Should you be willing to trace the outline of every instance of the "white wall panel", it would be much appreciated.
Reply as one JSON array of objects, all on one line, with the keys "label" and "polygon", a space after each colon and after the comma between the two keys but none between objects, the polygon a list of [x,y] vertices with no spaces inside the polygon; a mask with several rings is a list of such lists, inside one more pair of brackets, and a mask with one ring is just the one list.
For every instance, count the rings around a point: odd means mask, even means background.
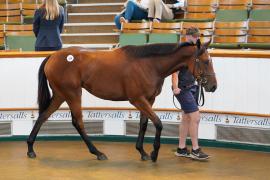
[{"label": "white wall panel", "polygon": [[[214,93],[206,93],[206,105],[201,109],[206,109],[228,111],[233,111],[257,113],[264,113],[269,114],[270,88],[270,59],[232,58],[213,58],[218,84],[218,90]],[[0,59],[0,108],[29,107],[37,107],[36,103],[37,89],[37,74],[41,61],[45,58],[15,58],[5,59]],[[91,95],[85,91],[83,91],[82,105],[86,107],[133,107],[127,102],[114,102],[101,100]],[[157,108],[175,108],[172,101],[171,82],[170,76],[165,81],[161,95],[157,97],[154,107]]]},{"label": "white wall panel", "polygon": [[33,125],[33,121],[31,120],[13,120],[12,127],[12,135],[29,135],[31,132]]},{"label": "white wall panel", "polygon": [[10,107],[8,108],[17,107],[36,107],[37,82],[37,75],[38,69],[43,58],[14,58],[10,59],[0,59],[0,108]]},{"label": "white wall panel", "polygon": [[262,61],[260,63],[258,75],[257,77],[259,78],[256,80],[260,82],[260,85],[257,87],[259,96],[258,101],[258,107],[259,111],[262,110],[266,111],[262,113],[265,113],[270,114],[270,109],[269,105],[270,99],[270,67],[269,63]]}]

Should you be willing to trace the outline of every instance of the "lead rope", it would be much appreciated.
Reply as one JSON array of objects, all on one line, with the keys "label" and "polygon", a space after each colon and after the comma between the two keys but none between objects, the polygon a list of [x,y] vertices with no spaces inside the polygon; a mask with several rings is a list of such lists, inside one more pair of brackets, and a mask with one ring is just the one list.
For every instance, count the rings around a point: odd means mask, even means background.
[{"label": "lead rope", "polygon": [[177,107],[175,101],[175,95],[173,93],[173,103],[176,109],[181,110],[181,108]]},{"label": "lead rope", "polygon": [[[201,107],[204,105],[205,101],[204,91],[202,85],[201,84],[197,85],[199,86],[198,91],[199,91],[198,96],[198,98],[196,99],[198,106],[202,106]],[[175,96],[173,93],[173,103],[176,109],[181,110],[181,108],[177,107],[176,103],[175,102]]]},{"label": "lead rope", "polygon": [[201,83],[197,86],[199,86],[198,91],[199,91],[197,100],[197,104],[200,106],[203,106],[205,102],[204,92],[203,87],[201,84]]}]

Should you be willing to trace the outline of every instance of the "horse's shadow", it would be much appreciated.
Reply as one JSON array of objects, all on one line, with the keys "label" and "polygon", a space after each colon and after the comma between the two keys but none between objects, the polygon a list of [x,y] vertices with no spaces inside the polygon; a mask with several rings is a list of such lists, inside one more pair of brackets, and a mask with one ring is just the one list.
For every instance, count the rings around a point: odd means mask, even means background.
[{"label": "horse's shadow", "polygon": [[78,160],[74,160],[52,157],[43,157],[45,158],[40,158],[39,161],[42,165],[53,168],[60,168],[58,169],[65,168],[70,168],[74,167],[79,168],[87,167],[91,167],[95,166],[96,167],[102,165],[103,165],[107,162],[105,161],[101,161],[103,162],[93,159]]},{"label": "horse's shadow", "polygon": [[[157,163],[153,163],[150,159],[149,161],[145,161],[130,159],[123,160],[115,159],[111,159],[104,161],[100,161],[95,159],[75,160],[52,157],[43,157],[45,158],[40,158],[39,161],[42,165],[50,168],[59,169],[67,169],[72,168],[87,169],[92,169],[93,171],[99,169],[117,169],[115,170],[123,169],[133,171],[147,170],[148,172],[152,172],[154,173],[158,171],[160,172],[179,173],[179,168],[173,163],[172,163],[170,159],[159,159],[163,162]],[[185,167],[185,166],[181,166],[181,171],[184,173],[194,172],[194,168]],[[186,164],[188,167],[191,162],[192,164],[192,160],[184,160],[180,162],[182,163],[182,165]]]},{"label": "horse's shadow", "polygon": [[96,159],[92,159],[78,160],[62,159],[54,157],[43,157],[45,158],[40,158],[39,161],[42,165],[54,168],[79,167],[77,168],[86,167],[108,167],[123,168],[129,166],[135,166],[137,167],[142,166],[146,166],[146,164],[152,165],[156,165],[156,163],[153,163],[151,160],[147,161],[139,161],[141,160],[135,161],[130,159],[124,160],[112,160],[100,161]]}]

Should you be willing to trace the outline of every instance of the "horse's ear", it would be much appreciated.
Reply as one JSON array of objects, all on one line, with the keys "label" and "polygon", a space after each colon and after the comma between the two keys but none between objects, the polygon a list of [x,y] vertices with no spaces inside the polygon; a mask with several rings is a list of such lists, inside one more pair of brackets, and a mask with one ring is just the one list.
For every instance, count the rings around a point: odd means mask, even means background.
[{"label": "horse's ear", "polygon": [[207,49],[210,44],[211,44],[212,39],[209,40],[209,41],[203,44],[203,46]]},{"label": "horse's ear", "polygon": [[201,49],[201,43],[200,39],[197,39],[196,44],[197,48],[200,49]]}]

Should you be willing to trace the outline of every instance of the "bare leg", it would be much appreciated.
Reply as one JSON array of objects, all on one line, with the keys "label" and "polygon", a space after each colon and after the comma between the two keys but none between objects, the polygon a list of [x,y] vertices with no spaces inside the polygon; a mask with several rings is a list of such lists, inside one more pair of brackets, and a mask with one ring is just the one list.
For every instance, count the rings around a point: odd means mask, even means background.
[{"label": "bare leg", "polygon": [[149,2],[148,13],[148,18],[154,18],[155,16],[155,0],[149,0],[148,4]]},{"label": "bare leg", "polygon": [[154,163],[157,159],[160,146],[160,140],[161,132],[163,127],[161,122],[157,115],[153,112],[150,102],[144,97],[141,97],[133,101],[130,102],[147,117],[152,121],[156,128],[156,132],[153,146],[154,148],[154,149],[151,154],[151,158]]},{"label": "bare leg", "polygon": [[148,120],[148,119],[141,111],[140,116],[140,128],[138,137],[136,145],[136,149],[140,152],[141,156],[141,160],[149,160],[150,158],[150,156],[144,151],[143,144],[145,133],[147,128]]},{"label": "bare leg", "polygon": [[171,9],[161,0],[154,0],[155,4],[155,18],[158,18],[159,20],[164,19],[173,19],[173,13]]},{"label": "bare leg", "polygon": [[28,147],[28,151],[27,154],[29,158],[35,158],[36,156],[35,151],[34,153],[33,145],[35,141],[37,135],[42,125],[49,117],[49,116],[57,110],[63,102],[63,101],[61,98],[53,96],[49,107],[44,112],[40,114],[29,136],[27,140]]},{"label": "bare leg", "polygon": [[81,102],[81,95],[74,98],[72,98],[72,100],[68,102],[70,108],[72,113],[72,123],[73,125],[81,136],[88,148],[91,153],[96,155],[98,160],[107,160],[107,159],[106,155],[99,151],[92,143],[87,135],[85,131],[84,125],[82,119]]},{"label": "bare leg", "polygon": [[162,16],[162,11],[163,1],[161,0],[154,0],[155,2],[155,18],[158,18],[160,21]]},{"label": "bare leg", "polygon": [[188,134],[190,122],[190,118],[189,120],[188,117],[183,111],[182,114],[182,118],[181,125],[179,127],[179,148],[183,149],[184,148],[186,147],[186,139]]},{"label": "bare leg", "polygon": [[190,122],[189,131],[192,143],[192,148],[195,150],[199,148],[198,139],[198,131],[200,118],[200,114],[199,111],[198,111],[191,113],[187,114],[187,115],[190,120]]}]

